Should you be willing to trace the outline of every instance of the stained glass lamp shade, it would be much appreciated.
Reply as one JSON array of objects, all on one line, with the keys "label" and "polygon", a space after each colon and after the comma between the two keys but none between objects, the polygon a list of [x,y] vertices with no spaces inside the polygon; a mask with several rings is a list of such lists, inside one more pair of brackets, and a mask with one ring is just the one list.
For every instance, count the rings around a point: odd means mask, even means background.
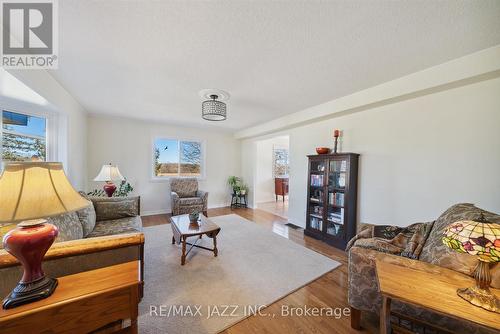
[{"label": "stained glass lamp shade", "polygon": [[474,276],[476,280],[476,286],[457,290],[458,295],[473,304],[489,310],[500,313],[500,301],[489,289],[490,284],[492,279],[490,271],[490,264],[500,262],[500,224],[488,222],[482,214],[477,220],[464,221],[460,221],[450,224],[444,232],[443,243],[450,248],[461,253],[467,253],[478,257],[478,264],[474,272]]}]

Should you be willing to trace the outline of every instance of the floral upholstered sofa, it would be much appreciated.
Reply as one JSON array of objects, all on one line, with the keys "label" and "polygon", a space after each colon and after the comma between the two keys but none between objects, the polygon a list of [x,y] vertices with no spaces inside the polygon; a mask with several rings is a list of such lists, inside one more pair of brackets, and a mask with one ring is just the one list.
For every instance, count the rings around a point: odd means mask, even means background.
[{"label": "floral upholstered sofa", "polygon": [[[378,314],[381,306],[381,299],[375,269],[375,257],[381,257],[382,253],[393,254],[386,257],[395,262],[410,262],[417,268],[422,261],[449,269],[450,276],[465,274],[471,277],[477,263],[477,257],[456,252],[443,245],[442,238],[445,228],[450,224],[457,221],[477,219],[482,213],[489,222],[500,223],[500,215],[483,210],[471,204],[464,203],[454,205],[448,209],[438,218],[434,222],[417,223],[404,228],[392,226],[380,226],[366,225],[350,242],[347,247],[348,255],[348,302],[352,309],[351,327],[358,329],[361,311],[372,312]],[[477,327],[466,321],[460,321],[439,315],[428,310],[393,301],[392,310],[399,314],[445,329],[451,333],[477,334],[481,333],[499,333],[490,330]],[[500,264],[493,264],[491,268],[493,280],[491,285],[496,288],[500,288]]]},{"label": "floral upholstered sofa", "polygon": [[[49,276],[58,277],[117,264],[136,260],[141,262],[141,282],[143,275],[143,256],[144,236],[142,232],[142,223],[140,215],[140,197],[119,198],[89,197],[81,193],[89,202],[88,206],[76,212],[67,213],[59,216],[48,218],[48,222],[58,227],[59,234],[55,242],[49,250],[45,258],[43,265],[44,270]],[[21,277],[22,268],[14,258],[4,250],[0,248],[0,296],[6,296]],[[6,232],[5,228],[2,233]]]}]

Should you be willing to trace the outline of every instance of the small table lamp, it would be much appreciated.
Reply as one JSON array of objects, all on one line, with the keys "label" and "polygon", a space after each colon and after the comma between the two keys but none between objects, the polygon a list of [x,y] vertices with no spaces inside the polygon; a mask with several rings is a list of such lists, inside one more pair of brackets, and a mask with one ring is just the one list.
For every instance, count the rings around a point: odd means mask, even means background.
[{"label": "small table lamp", "polygon": [[492,223],[488,222],[481,213],[480,219],[472,221],[460,221],[450,224],[444,232],[443,243],[450,248],[461,253],[466,253],[477,256],[479,260],[474,272],[474,277],[476,281],[476,285],[469,288],[458,289],[457,294],[464,299],[475,305],[494,312],[500,313],[500,300],[488,289],[492,280],[490,269],[490,264],[495,263],[500,261],[500,224]]},{"label": "small table lamp", "polygon": [[106,193],[111,198],[116,189],[116,187],[113,183],[113,181],[121,181],[126,180],[121,174],[117,166],[110,164],[106,164],[108,165],[103,165],[98,175],[93,180],[96,181],[106,182],[103,188]]},{"label": "small table lamp", "polygon": [[45,254],[54,241],[58,234],[57,228],[53,225],[40,218],[54,216],[71,211],[75,211],[87,206],[88,202],[75,191],[66,177],[61,163],[35,162],[7,163],[0,179],[0,224],[20,222],[16,228],[7,232],[3,239],[3,245],[6,251],[18,259],[23,266],[24,272],[20,281],[3,303],[3,308],[10,308],[51,296],[57,285],[57,280],[46,277],[42,269],[41,264]]}]

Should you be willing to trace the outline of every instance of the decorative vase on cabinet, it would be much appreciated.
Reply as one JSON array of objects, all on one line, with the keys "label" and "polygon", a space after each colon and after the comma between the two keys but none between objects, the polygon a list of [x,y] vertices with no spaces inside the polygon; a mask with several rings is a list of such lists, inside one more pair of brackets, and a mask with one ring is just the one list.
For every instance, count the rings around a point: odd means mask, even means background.
[{"label": "decorative vase on cabinet", "polygon": [[308,155],[309,161],[307,204],[305,234],[324,241],[339,249],[345,249],[347,243],[356,233],[357,211],[357,179],[359,154],[353,153],[338,153],[340,154]]}]

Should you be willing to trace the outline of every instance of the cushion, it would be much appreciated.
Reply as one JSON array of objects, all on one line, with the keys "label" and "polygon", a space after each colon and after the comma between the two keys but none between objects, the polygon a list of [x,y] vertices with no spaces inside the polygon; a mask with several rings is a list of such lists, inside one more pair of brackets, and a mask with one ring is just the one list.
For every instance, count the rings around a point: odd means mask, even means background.
[{"label": "cushion", "polygon": [[90,200],[89,202],[89,206],[80,210],[76,212],[77,214],[83,229],[83,236],[85,237],[94,229],[96,221],[96,213],[92,202]]},{"label": "cushion", "polygon": [[53,224],[58,228],[59,232],[56,242],[69,241],[83,238],[83,228],[81,223],[76,212],[71,212],[60,215],[52,217],[47,218],[47,222]]},{"label": "cushion", "polygon": [[192,178],[174,178],[170,180],[171,191],[176,192],[179,197],[181,198],[186,197],[195,197],[198,189],[198,183],[196,179]]},{"label": "cushion", "polygon": [[141,220],[139,216],[134,217],[130,217],[112,220],[98,221],[94,229],[87,237],[88,238],[127,233],[142,232],[142,225]]},{"label": "cushion", "polygon": [[180,205],[186,206],[191,205],[203,205],[203,199],[199,197],[186,197],[184,198],[180,198],[179,201]]},{"label": "cushion", "polygon": [[117,198],[97,197],[93,197],[92,201],[94,205],[96,213],[96,221],[117,219],[137,216],[139,211],[139,202],[138,197],[129,197],[123,198],[115,197]]},{"label": "cushion", "polygon": [[[420,260],[434,264],[470,275],[472,274],[477,264],[477,257],[467,254],[455,252],[442,243],[443,234],[447,226],[454,222],[462,220],[473,220],[478,218],[481,212],[488,221],[496,223],[500,223],[500,215],[483,210],[470,203],[462,203],[454,205],[448,209],[435,221],[434,226],[430,234],[419,258]],[[492,285],[496,287],[500,284],[500,278],[498,274],[493,274],[494,278]],[[491,266],[495,273],[500,273],[499,265],[498,264]]]}]

